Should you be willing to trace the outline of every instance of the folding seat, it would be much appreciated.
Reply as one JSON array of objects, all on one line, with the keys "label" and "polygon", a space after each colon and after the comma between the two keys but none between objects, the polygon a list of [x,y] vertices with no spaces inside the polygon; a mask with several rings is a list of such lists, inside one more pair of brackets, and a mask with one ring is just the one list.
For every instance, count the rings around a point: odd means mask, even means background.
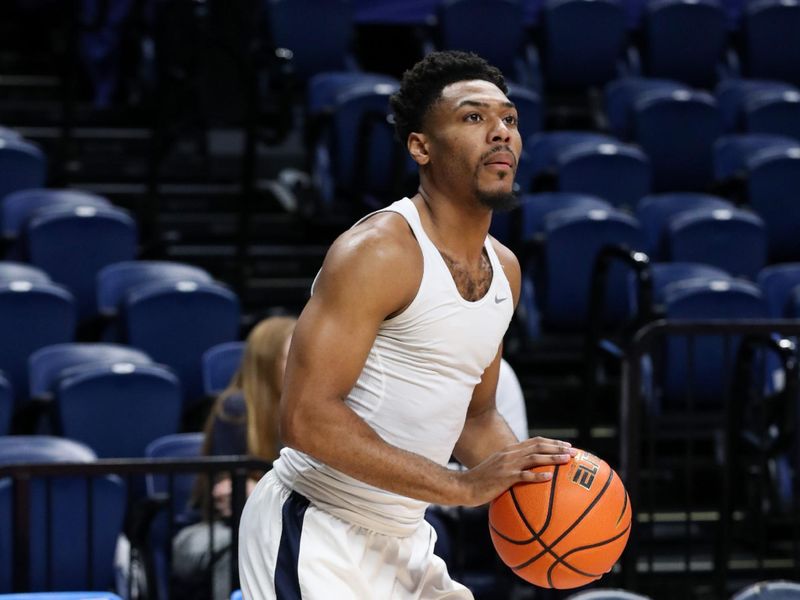
[{"label": "folding seat", "polygon": [[346,91],[351,87],[356,86],[386,84],[394,86],[400,86],[397,78],[385,74],[356,71],[324,71],[315,74],[309,78],[306,90],[306,107],[307,115],[312,119],[331,115],[335,107],[337,97]]},{"label": "folding seat", "polygon": [[[437,24],[437,35],[438,47],[443,50],[460,50],[474,52],[502,71],[506,79],[521,84],[531,86],[535,80],[533,71],[536,67],[529,59],[526,52],[526,43],[527,37],[522,3],[517,0],[446,0],[439,5]],[[487,31],[503,31],[503,36],[486,36]]]},{"label": "folding seat", "polygon": [[541,130],[543,121],[544,111],[541,97],[537,92],[517,84],[507,82],[508,91],[506,96],[515,104],[518,115],[518,127],[522,140],[526,140],[535,133]]},{"label": "folding seat", "polygon": [[114,321],[127,294],[140,285],[158,282],[173,282],[184,281],[200,283],[213,283],[213,278],[205,269],[185,263],[166,261],[144,260],[134,260],[109,264],[98,271],[96,278],[96,289],[98,310],[101,316],[110,322],[105,335],[108,340],[121,340],[122,336]]},{"label": "folding seat", "polygon": [[143,365],[152,364],[152,360],[143,352],[137,349],[119,344],[101,343],[65,343],[43,347],[31,354],[28,360],[29,368],[30,397],[38,399],[51,398],[60,379],[67,375],[72,369],[89,364],[96,365],[108,365],[116,363],[131,363],[135,365]]},{"label": "folding seat", "polygon": [[616,143],[583,144],[575,146],[558,155],[557,162],[558,189],[563,192],[583,193],[596,196],[605,200],[617,207],[632,207],[651,190],[651,166],[648,157],[636,146],[615,142]]},{"label": "folding seat", "polygon": [[792,291],[800,285],[800,263],[782,263],[766,266],[758,275],[757,282],[763,293],[769,309],[770,318],[778,319],[789,318]]},{"label": "folding seat", "polygon": [[667,292],[670,286],[692,280],[716,280],[721,281],[734,278],[728,273],[718,267],[698,262],[653,262],[649,265],[653,307],[638,307],[638,296],[637,282],[634,277],[629,277],[629,300],[632,314],[649,309],[650,315],[661,315],[663,311],[663,306]]},{"label": "folding seat", "polygon": [[313,178],[320,191],[323,203],[329,208],[342,199],[346,200],[345,212],[357,211],[364,206],[376,208],[385,204],[387,199],[395,195],[397,186],[403,179],[407,166],[408,156],[404,147],[395,140],[393,126],[389,121],[389,98],[397,89],[397,85],[385,84],[364,84],[350,87],[338,96],[329,125],[322,133],[315,149],[314,156]]},{"label": "folding seat", "polygon": [[53,280],[64,285],[75,295],[80,320],[84,320],[97,315],[96,278],[98,271],[107,265],[134,258],[138,250],[138,232],[136,222],[128,213],[120,209],[89,206],[55,207],[40,210],[28,222],[25,228],[23,244],[30,263],[41,268],[50,275]]},{"label": "folding seat", "polygon": [[776,148],[756,153],[748,159],[746,166],[746,192],[749,205],[765,222],[769,243],[769,262],[779,262],[800,260],[800,238],[797,234],[800,227],[800,215],[797,191],[800,187],[800,146],[786,149]]},{"label": "folding seat", "polygon": [[752,212],[733,208],[700,208],[678,214],[668,224],[666,243],[670,260],[685,262],[703,262],[720,268],[737,277],[743,277],[754,280],[766,263],[767,255],[767,233],[762,219]]},{"label": "folding seat", "polygon": [[731,597],[731,600],[790,600],[800,597],[800,583],[790,581],[776,580],[778,579],[759,582],[747,586],[739,591]]},{"label": "folding seat", "polygon": [[52,279],[42,270],[28,264],[11,261],[0,261],[0,282],[6,283],[13,281],[19,281],[35,283],[50,283]]},{"label": "folding seat", "polygon": [[529,170],[534,178],[554,177],[558,163],[558,157],[563,153],[577,146],[588,144],[612,144],[619,141],[609,135],[593,131],[564,130],[562,131],[554,131],[540,132],[524,139],[524,149],[530,163]]},{"label": "folding seat", "polygon": [[646,250],[651,259],[657,261],[668,259],[668,249],[666,245],[666,236],[670,221],[677,215],[683,212],[699,208],[722,209],[732,209],[734,205],[722,198],[706,194],[690,193],[686,192],[651,195],[641,199],[636,208],[635,214],[645,234],[646,242]]},{"label": "folding seat", "polygon": [[[14,242],[20,234],[28,220],[40,210],[52,206],[68,207],[89,206],[101,208],[107,208],[112,206],[111,202],[104,197],[80,190],[35,188],[33,189],[25,189],[12,193],[5,197],[0,205],[2,212],[0,219],[2,223],[2,234],[7,242]],[[20,251],[16,249],[14,254],[19,255]]]},{"label": "folding seat", "polygon": [[[36,478],[31,481],[28,537],[30,544],[29,582],[31,591],[56,590],[109,589],[114,585],[114,557],[117,540],[122,531],[127,499],[126,487],[117,476],[101,476],[89,479],[73,477]],[[55,462],[90,463],[97,458],[90,448],[77,441],[47,436],[9,436],[0,438],[0,465]],[[0,482],[0,518],[5,520],[0,527],[0,556],[13,557],[12,543],[13,521],[13,490],[10,478],[2,478]],[[13,574],[9,566],[14,563],[6,558],[0,562],[0,593],[11,592]]]},{"label": "folding seat", "polygon": [[[150,474],[146,476],[146,491],[148,498],[156,502],[165,496],[170,496],[171,514],[162,501],[162,509],[156,514],[151,522],[149,532],[149,547],[152,557],[156,583],[160,598],[168,598],[168,564],[169,548],[176,529],[186,525],[196,518],[189,506],[196,478],[194,474],[175,475],[171,482],[168,476]],[[145,449],[145,458],[195,458],[200,456],[204,437],[203,432],[187,432],[163,436],[150,442]],[[172,527],[168,520],[170,514],[175,515]]]},{"label": "folding seat", "polygon": [[747,131],[744,119],[745,107],[753,98],[765,93],[771,95],[786,92],[798,92],[798,88],[791,84],[785,82],[768,80],[754,79],[728,78],[721,81],[715,89],[715,93],[723,120],[723,126],[725,130],[730,132]]},{"label": "folding seat", "polygon": [[241,341],[223,343],[212,347],[203,353],[202,359],[203,381],[204,394],[210,397],[215,396],[222,392],[228,385],[241,364],[246,344]]},{"label": "folding seat", "polygon": [[7,139],[16,140],[23,139],[23,137],[20,133],[13,129],[4,126],[0,126],[0,139]]},{"label": "folding seat", "polygon": [[800,143],[800,91],[770,91],[754,95],[745,105],[744,116],[745,130],[749,132],[790,136]]},{"label": "folding seat", "polygon": [[674,79],[697,87],[708,88],[714,85],[722,73],[727,41],[727,31],[724,12],[716,0],[658,0],[648,4],[644,14],[643,71],[650,77]]},{"label": "folding seat", "polygon": [[620,72],[620,63],[625,49],[626,39],[625,14],[620,4],[611,0],[548,0],[541,13],[544,37],[541,50],[543,75],[545,87],[566,88],[583,88],[604,84],[618,76]]},{"label": "folding seat", "polygon": [[611,204],[592,195],[563,192],[553,192],[549,193],[529,194],[523,196],[520,203],[520,230],[518,234],[524,241],[543,233],[547,216],[557,211],[570,209],[581,210],[587,213],[591,210],[612,210]]},{"label": "folding seat", "polygon": [[703,191],[713,180],[712,162],[714,141],[722,133],[721,122],[716,102],[708,93],[680,90],[673,92],[655,92],[640,97],[634,106],[635,140],[651,160],[653,172],[653,187],[654,191],[689,190]]},{"label": "folding seat", "polygon": [[314,74],[325,71],[338,71],[353,70],[355,65],[351,48],[354,32],[350,3],[344,0],[271,0],[264,4],[269,41],[274,48],[288,58],[290,73],[295,82],[303,84]]},{"label": "folding seat", "polygon": [[137,287],[126,297],[121,314],[127,338],[127,343],[144,351],[154,360],[172,367],[179,376],[184,393],[185,407],[203,399],[202,371],[201,356],[207,349],[217,344],[239,339],[240,321],[240,310],[238,297],[224,286],[212,283],[185,282],[169,283],[160,282]]},{"label": "folding seat", "polygon": [[177,433],[180,427],[182,401],[180,383],[175,375],[162,365],[124,363],[89,364],[74,368],[60,380],[55,391],[54,407],[58,424],[63,436],[86,443],[102,458],[143,457],[147,444],[164,435]]},{"label": "folding seat", "polygon": [[800,5],[790,0],[756,0],[747,4],[743,22],[744,42],[744,52],[743,69],[748,77],[779,80],[800,85],[800,38],[797,34],[800,29]]},{"label": "folding seat", "polygon": [[606,84],[604,95],[605,111],[611,133],[623,140],[629,141],[633,139],[635,131],[634,122],[634,107],[641,97],[657,92],[692,91],[687,84],[673,80],[637,77],[623,77]]},{"label": "folding seat", "polygon": [[15,391],[16,406],[20,406],[26,400],[29,388],[27,359],[35,351],[47,345],[73,341],[76,324],[76,311],[73,297],[68,291],[58,285],[23,281],[0,283],[0,368],[5,374]]},{"label": "folding seat", "polygon": [[45,186],[47,166],[46,158],[40,149],[34,144],[23,139],[4,138],[0,140],[0,191],[0,201],[14,191],[30,188],[39,188]]},{"label": "folding seat", "polygon": [[9,433],[14,402],[13,399],[13,391],[10,384],[1,371],[0,374],[0,437]]},{"label": "folding seat", "polygon": [[[590,299],[590,286],[596,258],[603,249],[610,247],[625,248],[632,251],[644,249],[644,238],[637,221],[629,215],[614,209],[590,209],[576,208],[551,212],[545,219],[543,234],[542,254],[534,282],[543,329],[555,332],[577,332],[585,330],[588,322]],[[625,287],[625,270],[621,265],[614,263],[609,272],[603,319],[605,324],[612,326],[621,324],[630,312]]]},{"label": "folding seat", "polygon": [[800,148],[800,143],[786,136],[781,135],[749,133],[751,134],[742,134],[726,135],[718,138],[714,145],[714,177],[717,182],[723,182],[735,180],[743,181],[746,177],[747,162],[751,157],[764,150],[783,150],[793,148]]}]

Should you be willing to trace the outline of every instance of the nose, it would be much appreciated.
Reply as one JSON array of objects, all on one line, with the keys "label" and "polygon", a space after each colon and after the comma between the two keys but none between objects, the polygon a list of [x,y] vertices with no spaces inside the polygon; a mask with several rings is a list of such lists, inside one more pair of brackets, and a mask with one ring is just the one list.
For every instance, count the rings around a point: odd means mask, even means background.
[{"label": "nose", "polygon": [[495,120],[494,125],[489,133],[490,143],[509,143],[512,135],[511,129],[502,118]]}]

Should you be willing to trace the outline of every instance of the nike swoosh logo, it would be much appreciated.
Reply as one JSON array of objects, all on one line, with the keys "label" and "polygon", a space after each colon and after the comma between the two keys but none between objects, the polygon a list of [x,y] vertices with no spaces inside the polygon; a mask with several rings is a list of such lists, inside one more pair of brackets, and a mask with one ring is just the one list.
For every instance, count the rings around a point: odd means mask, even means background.
[{"label": "nike swoosh logo", "polygon": [[503,302],[508,299],[507,297],[501,298],[500,298],[496,295],[494,299],[494,303],[499,304]]}]

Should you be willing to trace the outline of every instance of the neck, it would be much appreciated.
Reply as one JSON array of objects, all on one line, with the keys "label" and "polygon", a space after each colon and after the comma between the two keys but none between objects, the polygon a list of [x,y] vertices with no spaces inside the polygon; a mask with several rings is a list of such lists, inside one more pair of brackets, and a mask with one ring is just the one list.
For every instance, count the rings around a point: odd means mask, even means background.
[{"label": "neck", "polygon": [[440,250],[470,262],[479,260],[482,252],[485,239],[488,233],[492,215],[491,210],[481,205],[474,198],[468,201],[442,193],[434,186],[430,186],[423,180],[416,195],[412,199],[417,207],[430,238]]}]

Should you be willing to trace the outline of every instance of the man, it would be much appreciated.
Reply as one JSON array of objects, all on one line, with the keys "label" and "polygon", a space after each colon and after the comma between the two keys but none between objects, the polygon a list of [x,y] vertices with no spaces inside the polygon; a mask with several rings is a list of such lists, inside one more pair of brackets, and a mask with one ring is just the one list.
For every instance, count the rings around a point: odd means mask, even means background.
[{"label": "man", "polygon": [[[540,438],[519,442],[493,405],[503,338],[519,296],[520,268],[512,253],[487,235],[493,210],[513,205],[513,179],[521,149],[516,110],[506,96],[502,74],[474,54],[446,52],[429,55],[404,75],[400,90],[392,99],[397,131],[420,170],[420,192],[358,222],[332,244],[294,333],[282,399],[282,438],[287,447],[247,501],[240,526],[240,575],[246,600],[287,599],[470,599],[470,591],[450,579],[443,562],[432,553],[436,535],[422,518],[428,503],[475,506],[487,503],[517,482],[545,482],[550,475],[527,471],[531,466],[566,463],[574,453],[567,443]],[[451,453],[467,468],[464,472],[446,468]]]}]

